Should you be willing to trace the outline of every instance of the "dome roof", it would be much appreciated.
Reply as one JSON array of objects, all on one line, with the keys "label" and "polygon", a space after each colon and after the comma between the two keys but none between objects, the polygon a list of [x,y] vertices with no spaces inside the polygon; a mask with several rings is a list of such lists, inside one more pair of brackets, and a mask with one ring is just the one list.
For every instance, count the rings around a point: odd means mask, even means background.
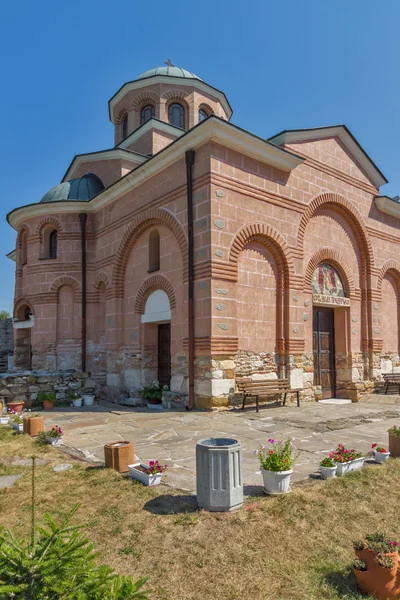
[{"label": "dome roof", "polygon": [[70,180],[59,184],[49,190],[42,198],[40,202],[69,201],[84,201],[89,200],[106,188],[99,177],[93,173],[88,173],[79,178]]},{"label": "dome roof", "polygon": [[148,70],[140,75],[137,79],[141,79],[157,75],[185,78],[192,79],[197,79],[202,81],[202,79],[193,73],[185,69],[175,66],[171,66],[167,65]]}]

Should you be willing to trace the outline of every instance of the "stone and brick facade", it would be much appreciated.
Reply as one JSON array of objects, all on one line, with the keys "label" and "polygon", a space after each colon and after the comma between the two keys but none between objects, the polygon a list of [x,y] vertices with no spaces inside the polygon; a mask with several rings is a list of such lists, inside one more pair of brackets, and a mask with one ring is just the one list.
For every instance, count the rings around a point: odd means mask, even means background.
[{"label": "stone and brick facade", "polygon": [[[82,370],[82,257],[80,213],[87,214],[86,237],[86,370],[99,382],[133,394],[165,371],[165,354],[159,352],[160,324],[170,323],[169,404],[184,404],[188,388],[188,262],[186,150],[195,150],[193,202],[194,216],[195,404],[200,407],[226,406],[234,399],[236,377],[268,378],[289,377],[293,386],[303,388],[303,399],[320,399],[324,386],[316,377],[314,274],[321,264],[332,267],[342,282],[346,303],[331,305],[334,328],[332,349],[332,395],[358,400],[385,371],[399,370],[400,203],[378,194],[386,179],[345,126],[283,132],[266,141],[229,123],[231,108],[224,94],[188,72],[167,67],[124,85],[110,101],[110,117],[115,126],[115,148],[74,158],[61,185],[94,174],[106,188],[89,199],[79,194],[60,199],[61,187],[52,201],[40,202],[14,210],[7,218],[17,233],[15,303],[15,367],[59,371]],[[50,258],[46,245],[53,230],[57,232],[57,256]],[[181,106],[183,127],[171,122],[171,106]],[[143,109],[152,105],[153,117],[142,123]]]}]

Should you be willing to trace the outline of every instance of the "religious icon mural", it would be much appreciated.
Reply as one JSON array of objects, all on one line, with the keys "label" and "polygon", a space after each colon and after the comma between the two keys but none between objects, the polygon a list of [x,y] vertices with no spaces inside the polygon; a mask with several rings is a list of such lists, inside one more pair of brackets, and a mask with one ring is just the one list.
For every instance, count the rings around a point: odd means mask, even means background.
[{"label": "religious icon mural", "polygon": [[336,270],[330,264],[320,264],[314,272],[312,283],[312,293],[315,294],[340,297],[345,297],[345,294],[342,282]]}]

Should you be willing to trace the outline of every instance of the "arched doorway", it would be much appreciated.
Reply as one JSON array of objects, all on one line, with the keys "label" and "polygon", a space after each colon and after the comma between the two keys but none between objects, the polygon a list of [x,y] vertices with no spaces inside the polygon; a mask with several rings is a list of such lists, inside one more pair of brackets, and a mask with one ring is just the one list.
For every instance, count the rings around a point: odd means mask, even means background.
[{"label": "arched doorway", "polygon": [[17,310],[13,325],[15,330],[14,364],[17,369],[32,370],[32,355],[31,334],[31,330],[34,325],[34,316],[31,309],[28,305],[21,305]]},{"label": "arched doorway", "polygon": [[322,399],[335,398],[337,390],[337,351],[347,350],[341,347],[346,339],[346,310],[350,305],[350,299],[346,297],[346,291],[339,273],[331,264],[321,263],[314,271],[312,282],[313,306],[313,350],[314,372],[314,385],[321,387]]},{"label": "arched doorway", "polygon": [[158,289],[151,293],[147,299],[144,312],[141,317],[141,321],[144,327],[144,344],[146,352],[149,356],[154,356],[150,368],[154,373],[153,378],[158,380],[161,385],[170,387],[171,375],[171,310],[169,298],[165,291]]}]

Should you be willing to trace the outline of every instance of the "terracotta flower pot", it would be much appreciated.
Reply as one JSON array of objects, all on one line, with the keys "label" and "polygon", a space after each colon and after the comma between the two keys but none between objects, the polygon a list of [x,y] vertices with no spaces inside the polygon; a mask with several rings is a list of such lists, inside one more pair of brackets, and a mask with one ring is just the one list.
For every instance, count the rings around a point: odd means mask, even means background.
[{"label": "terracotta flower pot", "polygon": [[24,401],[19,401],[21,402],[10,402],[8,403],[7,408],[11,411],[15,411],[15,413],[21,413],[24,406]]},{"label": "terracotta flower pot", "polygon": [[44,431],[44,418],[41,416],[37,417],[29,417],[25,418],[23,423],[24,427],[23,431],[31,436],[37,436],[40,432]]},{"label": "terracotta flower pot", "polygon": [[384,554],[394,559],[394,567],[390,569],[382,567],[377,563],[377,553],[367,549],[355,551],[356,555],[367,563],[367,571],[360,571],[353,569],[360,590],[368,595],[372,595],[379,600],[399,600],[399,585],[397,572],[399,556],[397,552]]},{"label": "terracotta flower pot", "polygon": [[123,473],[128,471],[128,465],[134,463],[134,451],[133,444],[128,441],[120,441],[104,445],[105,466],[116,470]]},{"label": "terracotta flower pot", "polygon": [[373,586],[370,575],[369,571],[362,571],[358,570],[353,567],[353,571],[356,578],[359,589],[365,594],[370,595],[373,593]]},{"label": "terracotta flower pot", "polygon": [[400,436],[396,436],[389,434],[389,449],[390,453],[393,458],[397,458],[400,457]]},{"label": "terracotta flower pot", "polygon": [[365,561],[368,565],[368,562],[374,560],[375,557],[377,553],[373,551],[368,548],[363,548],[365,549],[359,550],[355,549],[355,553],[357,557],[361,560]]},{"label": "terracotta flower pot", "polygon": [[53,401],[45,400],[41,403],[43,404],[43,409],[46,410],[53,410],[54,408],[54,403]]}]

